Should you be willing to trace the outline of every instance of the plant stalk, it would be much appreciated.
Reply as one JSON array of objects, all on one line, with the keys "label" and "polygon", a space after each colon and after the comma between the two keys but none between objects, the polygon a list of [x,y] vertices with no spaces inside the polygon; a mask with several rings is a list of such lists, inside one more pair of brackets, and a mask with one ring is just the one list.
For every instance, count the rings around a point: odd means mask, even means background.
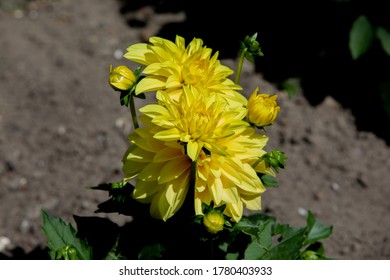
[{"label": "plant stalk", "polygon": [[235,79],[235,83],[238,84],[240,79],[241,74],[244,61],[246,52],[247,52],[247,51],[246,47],[241,53],[239,62],[237,70],[237,73]]},{"label": "plant stalk", "polygon": [[130,97],[129,104],[132,119],[134,128],[135,129],[139,128],[139,127],[136,111],[135,106],[134,97],[131,93]]}]

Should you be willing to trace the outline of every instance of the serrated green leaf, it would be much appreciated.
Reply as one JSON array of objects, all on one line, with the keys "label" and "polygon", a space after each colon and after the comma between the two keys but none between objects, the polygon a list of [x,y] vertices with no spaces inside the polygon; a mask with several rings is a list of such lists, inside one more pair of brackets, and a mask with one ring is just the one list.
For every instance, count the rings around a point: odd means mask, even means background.
[{"label": "serrated green leaf", "polygon": [[368,51],[372,44],[375,35],[374,28],[365,15],[360,15],[354,22],[350,31],[349,38],[349,48],[353,59],[355,60]]},{"label": "serrated green leaf", "polygon": [[244,258],[249,260],[258,259],[262,259],[263,256],[268,253],[272,245],[272,229],[273,221],[271,220],[267,220],[259,225],[258,228],[257,234],[256,236],[252,236],[252,241],[248,246],[245,251],[244,256]]},{"label": "serrated green leaf", "polygon": [[305,228],[295,229],[289,228],[288,233],[285,233],[283,238],[282,238],[281,242],[276,245],[270,250],[268,254],[264,255],[264,259],[279,260],[293,260],[298,259],[300,255],[300,251],[303,245],[304,240]]},{"label": "serrated green leaf", "polygon": [[235,229],[241,231],[246,234],[250,235],[257,238],[260,228],[259,226],[270,220],[273,224],[274,222],[274,218],[261,214],[252,214],[254,215],[244,216],[234,227]]},{"label": "serrated green leaf", "polygon": [[385,28],[381,27],[378,27],[376,33],[377,38],[380,40],[382,47],[387,54],[388,55],[390,56],[390,32],[388,32]]},{"label": "serrated green leaf", "polygon": [[307,236],[305,241],[305,245],[307,245],[318,241],[319,240],[327,238],[332,234],[333,227],[331,226],[327,227],[323,226],[320,222],[316,220],[313,214],[309,211],[308,210],[307,223]]},{"label": "serrated green leaf", "polygon": [[76,249],[79,259],[87,260],[92,259],[92,248],[86,244],[85,240],[79,239],[76,235],[77,233],[70,223],[66,223],[60,218],[55,218],[51,216],[43,209],[41,211],[43,223],[42,224],[42,229],[47,238],[48,242],[49,252],[51,258],[55,259],[58,251],[71,246]]}]

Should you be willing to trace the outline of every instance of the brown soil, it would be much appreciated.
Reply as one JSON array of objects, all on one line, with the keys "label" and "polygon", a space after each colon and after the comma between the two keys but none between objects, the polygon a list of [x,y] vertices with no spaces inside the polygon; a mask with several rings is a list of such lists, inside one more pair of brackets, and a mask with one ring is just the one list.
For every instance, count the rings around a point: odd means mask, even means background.
[{"label": "brown soil", "polygon": [[[107,84],[109,64],[135,66],[120,57],[126,47],[156,34],[165,23],[185,20],[185,13],[154,13],[153,8],[145,6],[132,15],[133,20],[147,21],[147,26],[129,27],[120,11],[120,4],[116,1],[79,1],[75,4],[64,0],[27,2],[2,0],[0,14],[0,193],[0,257],[34,257],[34,253],[44,248],[45,238],[41,230],[41,208],[72,223],[74,214],[81,216],[104,216],[94,214],[97,204],[107,199],[107,195],[84,187],[121,180],[121,158],[127,146],[126,136],[132,130],[127,109],[120,106],[118,96]],[[279,222],[300,226],[305,225],[305,212],[310,209],[324,225],[334,225],[334,235],[325,241],[326,255],[337,259],[390,259],[390,224],[387,218],[390,213],[390,150],[385,141],[370,132],[357,130],[353,113],[329,96],[317,106],[311,106],[301,93],[293,97],[279,91],[246,63],[242,80],[247,95],[258,85],[263,92],[278,93],[282,110],[275,125],[267,129],[270,140],[268,149],[282,149],[288,157],[287,166],[278,176],[280,187],[266,192],[263,197],[263,210],[275,216]],[[111,214],[106,216],[120,224],[128,221],[128,217]],[[235,69],[236,60],[226,59],[224,63]]]}]

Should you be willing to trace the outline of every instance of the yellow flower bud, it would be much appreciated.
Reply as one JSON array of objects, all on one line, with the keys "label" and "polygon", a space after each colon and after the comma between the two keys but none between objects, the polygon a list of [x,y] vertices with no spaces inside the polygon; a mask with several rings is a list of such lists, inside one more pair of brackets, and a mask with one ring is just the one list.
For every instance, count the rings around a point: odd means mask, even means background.
[{"label": "yellow flower bud", "polygon": [[134,74],[130,69],[125,66],[118,66],[113,69],[112,70],[112,65],[110,65],[110,70],[109,83],[111,87],[115,90],[130,90],[133,86],[136,81],[136,78]]},{"label": "yellow flower bud", "polygon": [[218,232],[223,230],[224,224],[225,222],[224,217],[222,213],[218,211],[211,211],[204,215],[203,219],[203,223],[205,226],[208,232],[215,234]]},{"label": "yellow flower bud", "polygon": [[248,115],[248,121],[258,127],[263,127],[272,124],[275,120],[281,108],[277,105],[276,98],[277,100],[277,95],[262,94],[258,94],[258,86],[253,92],[248,101],[247,105]]}]

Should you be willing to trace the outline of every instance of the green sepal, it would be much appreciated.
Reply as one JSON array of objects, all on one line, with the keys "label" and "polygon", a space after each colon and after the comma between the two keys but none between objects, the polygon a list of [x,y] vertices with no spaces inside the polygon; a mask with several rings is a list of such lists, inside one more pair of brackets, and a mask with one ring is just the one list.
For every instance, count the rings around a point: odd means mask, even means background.
[{"label": "green sepal", "polygon": [[284,169],[286,165],[286,162],[287,158],[284,152],[283,152],[279,150],[274,150],[269,152],[268,152],[261,157],[261,159],[265,161],[265,162],[268,167],[272,167],[278,174],[280,168]]},{"label": "green sepal", "polygon": [[260,179],[265,187],[271,188],[275,188],[279,187],[279,185],[275,178],[269,175],[264,174],[260,174]]},{"label": "green sepal", "polygon": [[246,59],[251,62],[254,63],[254,61],[255,57],[260,56],[264,56],[264,55],[261,50],[261,48],[258,41],[257,40],[257,33],[255,33],[251,36],[246,36],[244,40],[240,42],[240,46],[239,53],[240,54],[244,53]]}]

